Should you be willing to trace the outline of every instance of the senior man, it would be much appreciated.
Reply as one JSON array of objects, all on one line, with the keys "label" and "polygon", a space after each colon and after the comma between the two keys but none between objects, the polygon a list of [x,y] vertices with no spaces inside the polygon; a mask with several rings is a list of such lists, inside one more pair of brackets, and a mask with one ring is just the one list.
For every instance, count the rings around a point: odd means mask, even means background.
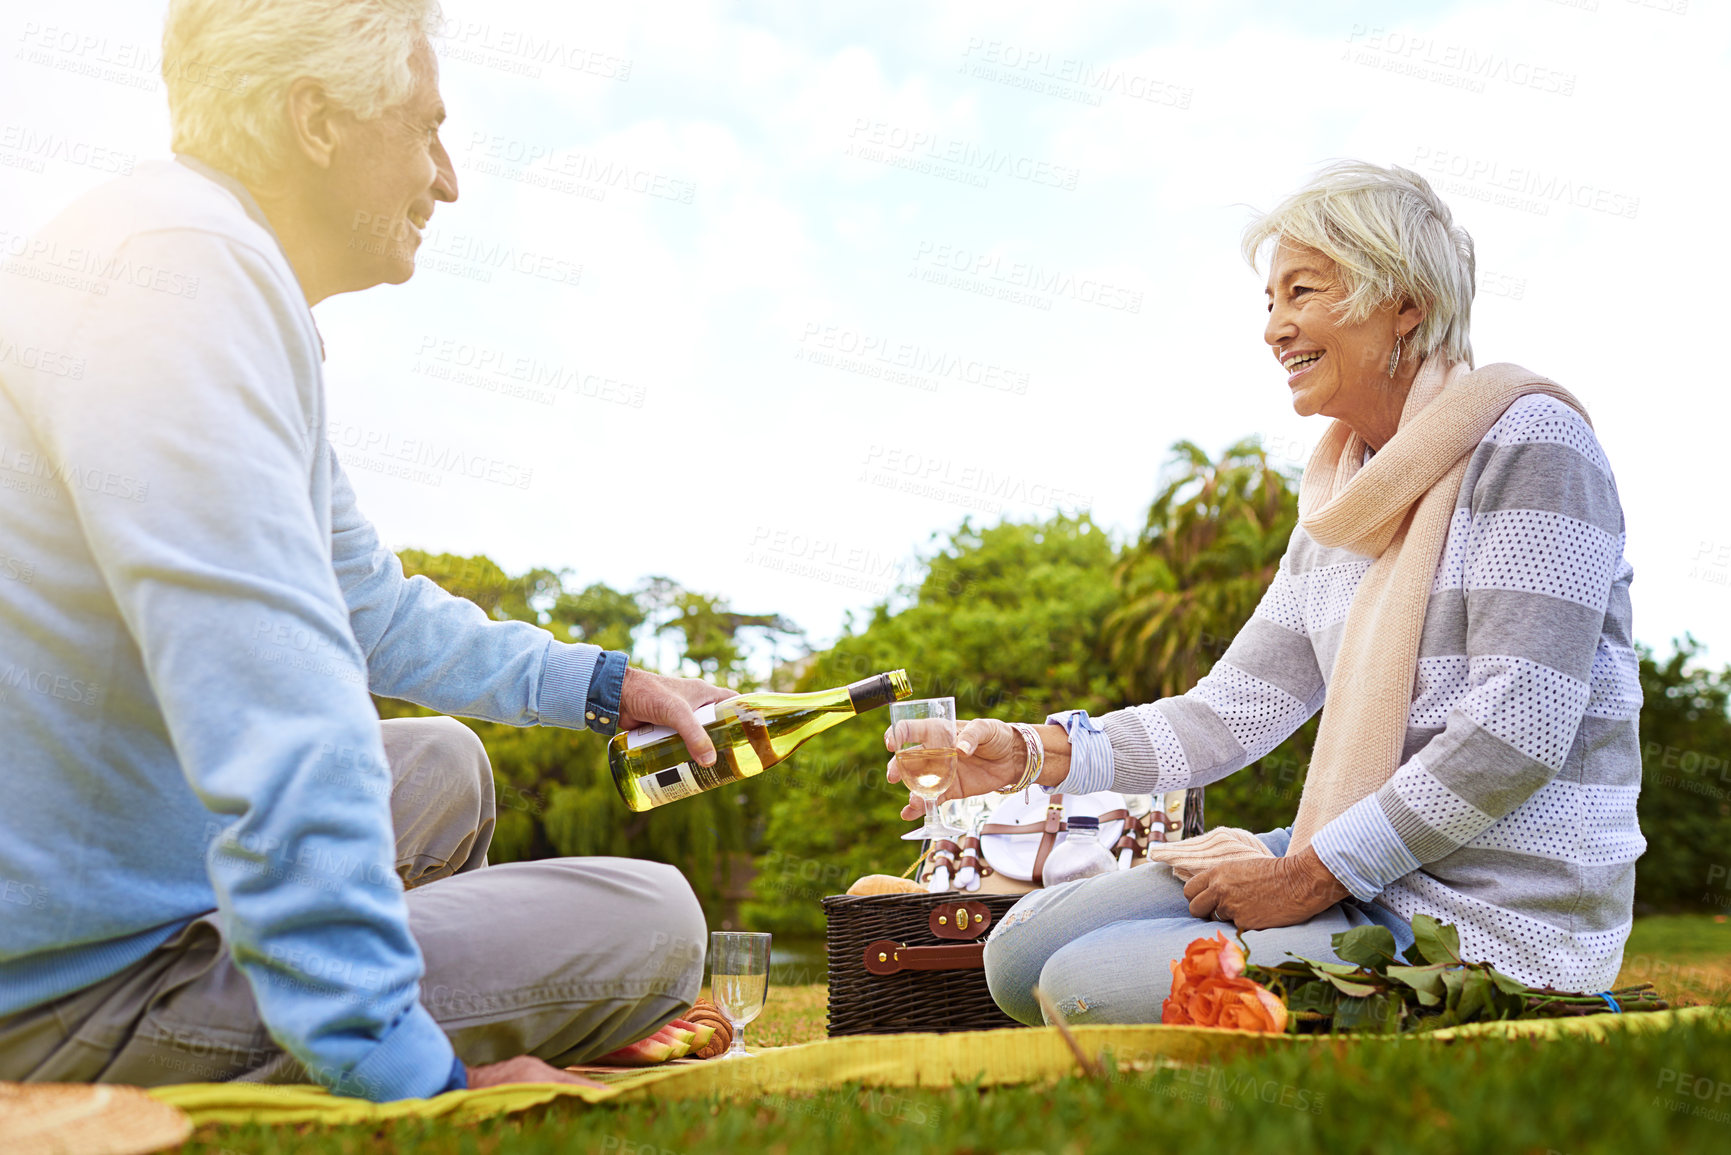
[{"label": "senior man", "polygon": [[559,641],[530,624],[498,621],[403,569],[362,514],[329,441],[314,304],[334,294],[408,280],[420,228],[458,186],[438,132],[444,113],[428,37],[440,17],[434,0],[172,0],[162,53],[177,155],[89,193],[43,230],[0,279],[0,344],[21,352],[0,365],[0,546],[18,562],[0,583],[0,889],[0,1079],[158,1083],[237,1079],[320,1082],[338,1091],[383,1101],[493,1083],[573,1079],[554,1065],[591,1059],[647,1036],[692,1003],[701,978],[705,921],[685,879],[667,865],[599,857],[485,866],[495,801],[486,755],[471,730],[446,717],[381,723],[368,689],[455,715],[603,731],[651,720],[676,727],[705,763],[715,755],[691,708],[728,696],[715,686],[628,669],[624,655]]}]

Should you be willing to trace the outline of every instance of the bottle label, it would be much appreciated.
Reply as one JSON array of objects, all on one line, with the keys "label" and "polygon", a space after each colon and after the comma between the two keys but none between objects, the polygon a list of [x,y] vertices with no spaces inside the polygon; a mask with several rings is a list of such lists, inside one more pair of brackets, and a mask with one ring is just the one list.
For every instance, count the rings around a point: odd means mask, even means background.
[{"label": "bottle label", "polygon": [[[646,724],[627,732],[627,749],[635,749],[643,745],[671,737],[677,737],[677,731],[670,727]],[[706,726],[715,721],[715,705],[711,703],[698,708],[693,712],[699,724]]]},{"label": "bottle label", "polygon": [[703,788],[699,783],[695,773],[697,769],[691,762],[684,762],[665,769],[641,776],[636,781],[638,788],[651,799],[654,806],[660,806],[701,792]]}]

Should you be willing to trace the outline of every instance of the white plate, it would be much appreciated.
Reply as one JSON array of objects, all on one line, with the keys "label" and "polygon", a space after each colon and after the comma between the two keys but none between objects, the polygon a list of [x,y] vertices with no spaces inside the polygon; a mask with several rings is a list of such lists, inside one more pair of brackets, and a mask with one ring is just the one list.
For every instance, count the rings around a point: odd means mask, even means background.
[{"label": "white plate", "polygon": [[[1034,864],[1042,836],[1038,827],[1024,834],[986,834],[981,837],[981,853],[991,867],[1008,878],[1032,882]],[[999,803],[989,819],[989,824],[1022,825],[1043,822],[1050,796],[1040,787],[1031,787]],[[1106,791],[1080,795],[1064,795],[1063,809],[1066,820],[1073,815],[1097,816],[1110,811],[1125,809],[1125,798],[1117,792]],[[1126,827],[1123,819],[1101,823],[1099,836],[1101,845],[1110,853]],[[1067,831],[1057,833],[1054,850],[1067,839]]]}]

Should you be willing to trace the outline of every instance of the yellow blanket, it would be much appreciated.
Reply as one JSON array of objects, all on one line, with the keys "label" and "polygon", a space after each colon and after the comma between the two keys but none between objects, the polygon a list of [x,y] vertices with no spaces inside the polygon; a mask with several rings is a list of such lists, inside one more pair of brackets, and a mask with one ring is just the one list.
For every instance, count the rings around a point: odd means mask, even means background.
[{"label": "yellow blanket", "polygon": [[[855,1036],[756,1051],[750,1060],[687,1061],[624,1074],[602,1089],[539,1084],[447,1093],[432,1099],[379,1104],[331,1095],[316,1087],[237,1083],[176,1085],[152,1089],[151,1096],[187,1111],[195,1123],[370,1123],[413,1117],[467,1123],[568,1098],[590,1103],[807,1094],[849,1083],[883,1087],[947,1087],[958,1081],[995,1085],[1039,1083],[1079,1072],[1077,1060],[1056,1029],[1015,1029],[984,1032]],[[1145,1069],[1153,1063],[1218,1061],[1277,1047],[1313,1046],[1327,1037],[1259,1034],[1226,1030],[1149,1025],[1072,1027],[1082,1051],[1096,1057],[1109,1053],[1119,1069]],[[1387,1045],[1424,1046],[1471,1038],[1607,1038],[1620,1033],[1663,1031],[1689,1022],[1731,1029],[1731,1012],[1719,1007],[1694,1007],[1669,1011],[1556,1020],[1478,1024],[1421,1035],[1376,1040]]]}]

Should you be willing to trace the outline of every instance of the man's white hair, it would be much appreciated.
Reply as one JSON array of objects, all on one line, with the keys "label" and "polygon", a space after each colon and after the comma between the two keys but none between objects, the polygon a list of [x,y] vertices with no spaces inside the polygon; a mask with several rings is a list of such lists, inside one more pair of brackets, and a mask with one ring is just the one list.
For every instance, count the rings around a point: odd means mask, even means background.
[{"label": "man's white hair", "polygon": [[1470,234],[1453,224],[1450,210],[1420,174],[1397,166],[1386,168],[1363,162],[1341,161],[1324,168],[1308,184],[1247,226],[1241,243],[1244,256],[1254,269],[1259,250],[1269,239],[1318,251],[1338,265],[1347,293],[1341,309],[1345,323],[1361,322],[1381,305],[1406,299],[1424,308],[1424,317],[1408,337],[1420,357],[1439,351],[1449,360],[1473,363],[1470,339],[1470,310],[1475,291],[1475,255]]},{"label": "man's white hair", "polygon": [[163,36],[162,69],[168,96],[174,151],[192,155],[249,183],[265,183],[280,172],[290,143],[284,103],[291,83],[304,76],[320,83],[338,106],[365,120],[409,98],[415,86],[409,60],[418,42],[438,32],[443,18],[438,0],[171,0]]}]

